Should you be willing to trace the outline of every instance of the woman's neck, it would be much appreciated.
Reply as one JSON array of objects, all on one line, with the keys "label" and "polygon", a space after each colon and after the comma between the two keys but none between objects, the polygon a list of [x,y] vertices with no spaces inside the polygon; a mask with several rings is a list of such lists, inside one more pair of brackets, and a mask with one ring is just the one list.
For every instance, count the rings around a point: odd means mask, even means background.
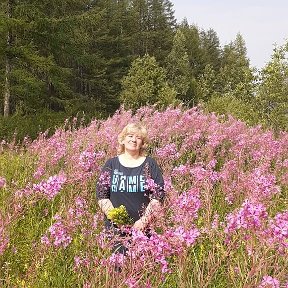
[{"label": "woman's neck", "polygon": [[130,167],[135,167],[139,166],[145,161],[146,157],[144,156],[139,155],[139,153],[137,154],[123,153],[118,156],[120,162],[123,166]]},{"label": "woman's neck", "polygon": [[135,160],[137,160],[142,156],[137,152],[138,153],[133,153],[126,151],[122,154],[124,156],[122,157],[128,160],[133,160],[131,161]]}]

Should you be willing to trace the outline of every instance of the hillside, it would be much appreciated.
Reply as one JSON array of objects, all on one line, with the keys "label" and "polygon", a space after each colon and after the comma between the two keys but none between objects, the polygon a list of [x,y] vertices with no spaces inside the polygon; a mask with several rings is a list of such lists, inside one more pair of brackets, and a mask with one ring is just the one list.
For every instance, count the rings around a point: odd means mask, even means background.
[{"label": "hillside", "polygon": [[[280,133],[276,140],[271,131],[265,131],[259,126],[251,127],[231,117],[218,117],[213,114],[206,114],[199,109],[168,108],[162,112],[150,107],[142,107],[133,116],[131,111],[120,110],[106,120],[94,120],[89,125],[76,128],[68,125],[58,130],[49,138],[43,133],[34,141],[27,139],[20,145],[2,141],[0,159],[0,263],[0,287],[191,287],[281,287],[288,287],[287,271],[288,267],[288,133]],[[147,126],[150,140],[148,152],[158,163],[163,171],[167,196],[160,215],[153,225],[150,239],[140,232],[133,231],[127,239],[129,247],[129,255],[124,258],[110,253],[109,245],[111,241],[103,231],[103,217],[97,206],[95,196],[95,186],[101,167],[109,157],[116,155],[117,135],[128,122],[135,122],[140,120]],[[114,271],[115,261],[122,266],[122,273]]]}]

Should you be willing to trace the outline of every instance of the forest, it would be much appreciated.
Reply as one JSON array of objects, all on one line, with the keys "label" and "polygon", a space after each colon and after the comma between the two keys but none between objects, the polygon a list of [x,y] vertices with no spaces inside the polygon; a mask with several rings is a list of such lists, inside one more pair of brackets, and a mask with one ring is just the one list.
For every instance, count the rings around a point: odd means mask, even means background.
[{"label": "forest", "polygon": [[250,66],[244,39],[240,33],[228,44],[221,47],[217,32],[212,29],[205,30],[195,25],[191,25],[184,19],[180,24],[176,21],[172,2],[168,0],[60,0],[56,1],[6,0],[0,4],[0,91],[1,98],[0,138],[11,140],[13,138],[22,139],[27,135],[33,139],[37,137],[39,132],[62,124],[66,118],[86,118],[87,123],[93,118],[104,119],[121,107],[134,110],[144,105],[155,105],[159,110],[171,106],[183,105],[188,108],[199,105],[208,111],[226,115],[230,114],[250,125],[259,124],[277,131],[287,130],[287,111],[288,67],[287,56],[288,44],[275,48],[268,64],[260,70]]}]

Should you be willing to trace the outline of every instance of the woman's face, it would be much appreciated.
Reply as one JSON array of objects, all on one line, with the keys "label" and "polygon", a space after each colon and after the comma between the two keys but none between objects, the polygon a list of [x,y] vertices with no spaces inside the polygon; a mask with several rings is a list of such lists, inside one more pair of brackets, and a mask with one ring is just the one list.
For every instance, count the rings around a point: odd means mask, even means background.
[{"label": "woman's face", "polygon": [[123,145],[124,143],[125,149],[126,150],[134,152],[132,151],[134,151],[139,153],[141,148],[143,144],[142,136],[139,133],[135,132],[128,132],[122,142]]}]

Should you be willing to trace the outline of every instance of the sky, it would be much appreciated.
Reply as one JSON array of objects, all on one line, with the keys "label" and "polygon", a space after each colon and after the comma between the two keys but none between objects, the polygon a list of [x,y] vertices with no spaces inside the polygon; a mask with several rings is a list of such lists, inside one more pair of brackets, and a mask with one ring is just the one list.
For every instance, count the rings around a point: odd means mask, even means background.
[{"label": "sky", "polygon": [[275,45],[280,46],[284,45],[288,40],[288,0],[241,0],[243,1],[235,0],[170,0],[173,4],[174,14],[179,24],[185,17],[190,25],[195,24],[201,29],[207,30],[211,28],[216,32],[219,38],[221,47],[235,40],[237,33],[241,34],[245,40],[247,51],[247,56],[250,60],[251,65],[259,69],[263,68],[270,60],[273,53],[273,49]]}]

